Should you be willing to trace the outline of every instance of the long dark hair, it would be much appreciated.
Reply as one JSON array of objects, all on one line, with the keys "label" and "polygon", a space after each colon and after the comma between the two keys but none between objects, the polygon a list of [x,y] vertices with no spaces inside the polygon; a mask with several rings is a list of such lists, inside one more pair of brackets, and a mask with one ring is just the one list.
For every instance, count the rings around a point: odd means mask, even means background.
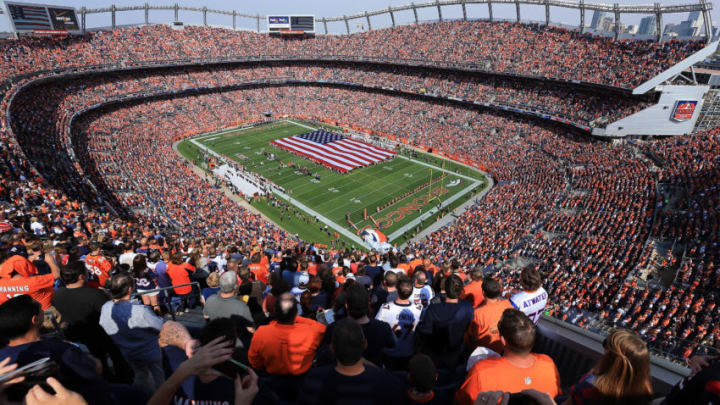
[{"label": "long dark hair", "polygon": [[134,257],[133,262],[132,270],[135,278],[141,278],[144,274],[147,268],[147,260],[144,254],[138,254]]}]

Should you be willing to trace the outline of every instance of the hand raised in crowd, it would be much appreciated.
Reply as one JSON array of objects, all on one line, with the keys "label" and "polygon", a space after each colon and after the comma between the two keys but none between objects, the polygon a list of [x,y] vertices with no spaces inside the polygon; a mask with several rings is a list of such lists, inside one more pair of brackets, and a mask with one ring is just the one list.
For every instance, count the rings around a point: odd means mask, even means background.
[{"label": "hand raised in crowd", "polygon": [[241,377],[238,374],[235,379],[235,405],[250,405],[259,391],[258,382],[258,376],[252,369],[248,369],[248,375]]},{"label": "hand raised in crowd", "polygon": [[25,405],[87,405],[87,403],[81,395],[73,391],[67,389],[58,381],[52,377],[46,379],[47,384],[55,391],[55,394],[50,394],[37,384],[29,390],[25,398]]},{"label": "hand raised in crowd", "polygon": [[198,348],[189,359],[181,363],[178,367],[177,372],[186,377],[195,375],[200,376],[218,376],[220,373],[212,369],[212,367],[223,362],[228,360],[232,357],[233,349],[233,342],[225,341],[223,337],[218,337],[207,344]]}]

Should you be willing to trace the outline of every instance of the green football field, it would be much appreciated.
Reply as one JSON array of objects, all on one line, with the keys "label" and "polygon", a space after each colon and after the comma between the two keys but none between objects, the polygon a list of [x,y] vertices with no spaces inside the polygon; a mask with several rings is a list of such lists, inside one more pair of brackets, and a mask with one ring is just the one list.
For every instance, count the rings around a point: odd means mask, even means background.
[{"label": "green football field", "polygon": [[[379,228],[393,244],[401,244],[436,220],[441,214],[440,209],[451,210],[466,201],[486,186],[487,180],[481,173],[461,165],[426,154],[415,155],[401,154],[387,161],[341,174],[269,144],[273,140],[310,132],[320,125],[293,121],[279,121],[255,127],[235,129],[200,136],[180,142],[178,149],[183,155],[199,166],[204,166],[205,157],[217,154],[231,158],[239,164],[282,187],[287,193],[277,191],[274,197],[296,207],[300,215],[290,215],[277,208],[266,198],[257,199],[251,203],[271,219],[289,232],[298,234],[302,239],[329,244],[334,240],[361,248],[361,240],[357,233],[365,227]],[[308,169],[314,176],[301,173],[300,167]],[[354,227],[345,220],[348,213]],[[364,219],[363,210],[367,210],[368,219]]]}]

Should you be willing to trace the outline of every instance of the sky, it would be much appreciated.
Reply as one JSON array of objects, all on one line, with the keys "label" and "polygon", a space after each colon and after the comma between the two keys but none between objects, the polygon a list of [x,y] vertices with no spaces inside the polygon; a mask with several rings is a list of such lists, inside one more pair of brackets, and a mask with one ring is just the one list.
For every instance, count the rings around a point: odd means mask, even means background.
[{"label": "sky", "polygon": [[[147,0],[150,5],[173,5],[177,3],[182,6],[197,7],[206,6],[211,9],[228,10],[235,10],[239,13],[264,15],[271,14],[310,14],[319,17],[332,17],[358,13],[409,4],[411,0],[267,0],[260,1],[184,0]],[[43,0],[36,3],[71,6],[79,9],[84,6],[89,9],[109,7],[112,1],[83,0]],[[551,7],[551,22],[578,25],[579,11]],[[545,21],[544,6],[522,5],[521,10],[521,19],[526,20]],[[133,12],[118,12],[116,19],[117,25],[144,23],[144,11]],[[493,4],[493,13],[495,18],[515,19],[515,4]],[[110,13],[104,14],[87,15],[87,27],[110,26]],[[467,6],[468,18],[488,18],[487,4],[473,4]],[[154,11],[150,10],[150,23],[171,22],[174,18],[174,11]],[[202,24],[202,13],[180,11],[180,20],[188,24]],[[217,25],[232,26],[232,17],[208,14],[208,24]],[[462,18],[461,6],[448,6],[442,8],[443,18]],[[438,19],[436,7],[418,9],[418,16],[420,20]],[[390,18],[387,14],[370,18],[374,29],[391,25]],[[412,10],[395,14],[396,23],[405,24],[414,21]],[[587,4],[591,2],[629,4],[651,4],[649,0],[626,0],[604,1],[586,0]],[[256,20],[237,18],[238,28],[256,29]],[[644,15],[623,15],[620,20],[627,25],[637,24]],[[687,13],[664,16],[664,23],[674,23],[687,19]],[[328,28],[331,33],[345,32],[344,22],[328,23]],[[362,19],[351,21],[351,32],[367,28],[366,20]],[[655,0],[664,5],[696,2],[699,0]],[[720,21],[720,5],[714,4],[716,9],[711,12],[712,18],[716,27]],[[6,15],[0,15],[0,31],[8,31],[10,26]],[[144,5],[145,1],[131,1],[115,1],[116,6]],[[589,24],[593,13],[589,12],[586,16],[586,24]],[[315,30],[321,33],[325,31],[321,24]],[[416,3],[422,3],[430,0],[412,0]],[[265,23],[262,19],[261,29],[265,30]],[[33,0],[17,0],[28,3]]]}]

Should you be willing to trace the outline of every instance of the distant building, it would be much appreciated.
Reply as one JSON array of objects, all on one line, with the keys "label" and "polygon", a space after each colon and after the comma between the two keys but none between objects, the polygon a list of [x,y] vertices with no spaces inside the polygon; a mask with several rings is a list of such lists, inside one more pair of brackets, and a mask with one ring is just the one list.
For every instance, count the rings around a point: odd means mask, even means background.
[{"label": "distant building", "polygon": [[656,16],[652,15],[641,19],[637,32],[638,35],[656,35],[657,31],[657,23]]},{"label": "distant building", "polygon": [[608,14],[604,12],[594,11],[591,23],[590,28],[595,29],[599,29],[601,20]]},{"label": "distant building", "polygon": [[678,24],[668,24],[665,28],[665,35],[669,36],[688,37],[699,36],[704,34],[703,30],[704,22],[699,11],[689,13],[688,19]]},{"label": "distant building", "polygon": [[635,35],[638,33],[638,25],[633,25],[635,24],[627,26],[627,27],[624,31],[624,33],[628,34]]}]

